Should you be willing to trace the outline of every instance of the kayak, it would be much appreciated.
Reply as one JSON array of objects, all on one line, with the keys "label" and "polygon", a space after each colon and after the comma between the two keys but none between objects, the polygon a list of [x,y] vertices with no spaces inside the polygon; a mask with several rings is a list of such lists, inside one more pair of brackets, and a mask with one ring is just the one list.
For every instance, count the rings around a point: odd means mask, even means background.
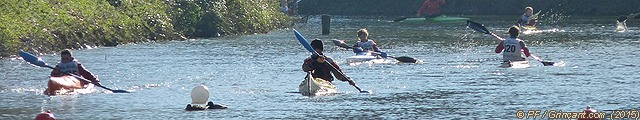
[{"label": "kayak", "polygon": [[500,66],[498,67],[505,68],[526,68],[530,67],[530,65],[528,61],[505,61],[507,62],[502,62]]},{"label": "kayak", "polygon": [[367,52],[363,52],[353,56],[347,57],[346,60],[347,63],[365,63],[363,62],[372,63],[390,63],[391,61],[391,60],[383,58],[379,56],[371,55],[372,54]]},{"label": "kayak", "polygon": [[314,77],[310,74],[308,74],[305,78],[305,79],[299,86],[299,91],[302,95],[307,96],[315,96],[329,94],[333,93],[337,93],[337,89],[331,82],[324,80],[320,78],[312,78]]},{"label": "kayak", "polygon": [[44,94],[52,96],[59,95],[63,95],[82,94],[86,94],[95,91],[94,85],[93,84],[89,84],[83,85],[79,79],[72,76],[63,76],[59,77],[50,77],[47,85],[47,89],[45,89]]},{"label": "kayak", "polygon": [[520,30],[521,29],[523,30],[521,31],[530,30],[537,30],[536,26],[532,26],[526,25],[528,26],[521,26]]},{"label": "kayak", "polygon": [[438,23],[445,22],[465,22],[466,20],[470,20],[470,18],[458,17],[449,17],[443,14],[443,15],[438,16],[431,18],[422,18],[424,17],[416,18],[408,18],[400,21],[398,22],[411,23],[415,23],[432,22]]}]

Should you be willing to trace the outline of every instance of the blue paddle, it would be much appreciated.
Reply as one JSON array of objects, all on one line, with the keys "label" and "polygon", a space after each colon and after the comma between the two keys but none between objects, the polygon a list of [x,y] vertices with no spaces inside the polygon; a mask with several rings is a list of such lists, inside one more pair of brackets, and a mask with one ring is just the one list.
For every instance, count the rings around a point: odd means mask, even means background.
[{"label": "blue paddle", "polygon": [[[311,46],[307,41],[298,31],[294,29],[295,30],[293,30],[296,37],[299,41],[304,47],[306,49],[314,55],[319,55]],[[340,75],[345,78],[348,78],[344,73],[340,71],[334,66],[328,62],[324,62],[327,64],[332,67],[332,68],[334,71],[338,71],[339,75]],[[351,86],[353,86],[361,93],[371,93],[368,91],[362,90],[361,88],[354,84]],[[349,79],[347,79],[351,82],[356,83],[353,80]]]},{"label": "blue paddle", "polygon": [[[35,56],[29,53],[22,51],[20,51],[19,54],[24,60],[32,64],[37,66],[44,67],[56,70],[58,70],[58,69],[51,66],[44,62],[42,59]],[[102,86],[103,85],[93,83],[94,85],[105,89],[113,92],[114,93],[130,93],[129,91],[123,90],[115,90]],[[83,81],[91,83],[92,82],[84,78],[74,74],[68,73],[63,73],[66,75],[70,75]]]}]

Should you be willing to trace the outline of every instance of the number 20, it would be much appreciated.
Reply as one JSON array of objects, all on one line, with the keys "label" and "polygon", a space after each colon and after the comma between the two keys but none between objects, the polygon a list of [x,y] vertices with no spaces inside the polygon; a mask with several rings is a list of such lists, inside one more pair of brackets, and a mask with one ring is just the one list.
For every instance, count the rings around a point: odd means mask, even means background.
[{"label": "number 20", "polygon": [[506,45],[504,49],[505,49],[505,52],[515,52],[516,50],[516,46],[514,45]]}]

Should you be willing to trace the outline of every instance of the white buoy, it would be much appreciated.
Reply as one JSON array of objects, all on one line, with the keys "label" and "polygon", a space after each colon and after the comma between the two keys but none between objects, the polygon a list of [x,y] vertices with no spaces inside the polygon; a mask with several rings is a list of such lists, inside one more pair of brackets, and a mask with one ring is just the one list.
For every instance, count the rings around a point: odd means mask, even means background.
[{"label": "white buoy", "polygon": [[209,97],[209,91],[207,87],[202,85],[198,85],[200,86],[197,86],[192,89],[191,96],[192,100],[192,104],[207,104]]}]

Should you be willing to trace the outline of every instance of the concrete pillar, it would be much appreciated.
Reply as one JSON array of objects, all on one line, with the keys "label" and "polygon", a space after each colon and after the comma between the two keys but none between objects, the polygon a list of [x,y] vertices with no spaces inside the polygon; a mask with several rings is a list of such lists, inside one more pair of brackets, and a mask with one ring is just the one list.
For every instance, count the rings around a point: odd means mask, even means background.
[{"label": "concrete pillar", "polygon": [[322,29],[322,33],[323,35],[327,35],[330,34],[330,28],[331,16],[326,14],[322,14],[321,17]]}]

